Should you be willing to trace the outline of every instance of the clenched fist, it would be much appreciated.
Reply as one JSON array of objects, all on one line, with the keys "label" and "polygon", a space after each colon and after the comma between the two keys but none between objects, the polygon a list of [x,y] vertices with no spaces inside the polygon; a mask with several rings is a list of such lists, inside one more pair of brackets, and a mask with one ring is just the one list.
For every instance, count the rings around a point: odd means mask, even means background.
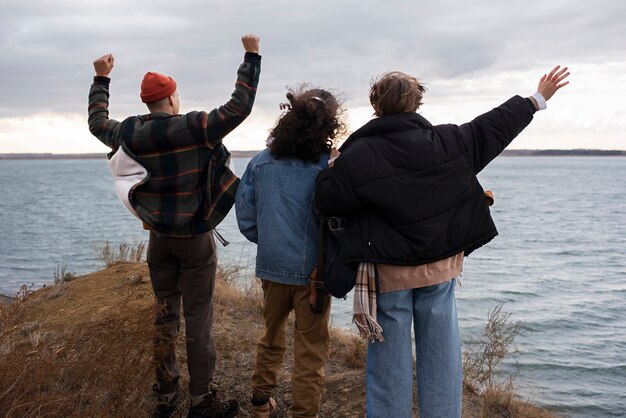
[{"label": "clenched fist", "polygon": [[108,77],[114,66],[114,58],[112,54],[107,54],[97,59],[93,62],[94,68],[97,76],[103,76]]},{"label": "clenched fist", "polygon": [[245,51],[248,52],[255,53],[259,54],[259,46],[260,40],[258,36],[251,34],[247,34],[241,37],[243,45]]}]

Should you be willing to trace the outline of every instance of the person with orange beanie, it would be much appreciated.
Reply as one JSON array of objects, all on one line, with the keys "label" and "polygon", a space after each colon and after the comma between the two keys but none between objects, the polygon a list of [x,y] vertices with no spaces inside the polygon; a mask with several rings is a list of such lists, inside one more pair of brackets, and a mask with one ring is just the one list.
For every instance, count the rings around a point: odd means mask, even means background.
[{"label": "person with orange beanie", "polygon": [[153,387],[159,398],[154,417],[176,416],[183,405],[178,382],[180,375],[175,353],[175,340],[179,331],[181,299],[184,309],[191,404],[187,417],[233,417],[239,412],[239,404],[236,400],[220,401],[212,379],[215,372],[216,352],[212,329],[213,313],[213,296],[216,268],[216,252],[212,230],[221,222],[233,205],[239,180],[229,168],[230,155],[222,142],[224,137],[246,119],[253,107],[260,71],[259,38],[254,35],[244,35],[242,41],[245,52],[244,61],[239,68],[234,92],[227,103],[209,112],[197,111],[181,114],[177,83],[172,77],[155,72],[146,73],[141,84],[140,98],[151,113],[130,117],[120,122],[108,118],[110,75],[114,65],[114,58],[110,53],[94,60],[95,77],[89,93],[88,121],[90,132],[111,149],[109,164],[115,178],[116,191],[127,208],[141,220],[150,233],[147,257],[151,281],[157,301],[163,308],[158,310],[155,321],[156,329],[155,346],[156,382]]}]

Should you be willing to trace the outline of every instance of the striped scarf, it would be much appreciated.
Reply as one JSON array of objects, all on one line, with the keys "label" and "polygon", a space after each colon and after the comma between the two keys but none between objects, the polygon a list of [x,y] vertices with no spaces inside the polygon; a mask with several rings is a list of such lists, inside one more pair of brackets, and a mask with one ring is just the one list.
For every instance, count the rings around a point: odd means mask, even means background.
[{"label": "striped scarf", "polygon": [[360,336],[372,343],[378,341],[383,343],[384,340],[382,327],[376,322],[376,312],[377,308],[376,301],[376,267],[374,263],[365,262],[361,262],[358,267],[354,292],[354,301],[353,308],[354,312],[353,321],[357,327]]}]

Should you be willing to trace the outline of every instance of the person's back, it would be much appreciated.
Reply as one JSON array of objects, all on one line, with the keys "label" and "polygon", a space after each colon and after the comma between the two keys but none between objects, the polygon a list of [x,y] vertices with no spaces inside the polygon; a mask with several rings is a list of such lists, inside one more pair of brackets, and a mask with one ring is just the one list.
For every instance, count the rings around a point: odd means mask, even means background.
[{"label": "person's back", "polygon": [[[210,144],[204,143],[204,135],[203,123],[206,113],[194,111],[183,115],[171,115],[163,113],[156,113],[128,118],[121,123],[121,130],[133,133],[122,137],[126,150],[151,174],[147,179],[136,186],[132,196],[134,208],[143,222],[156,231],[167,235],[188,236],[202,233],[214,228],[227,212],[227,208],[220,208],[221,214],[211,212],[220,195],[227,191],[232,203],[238,180],[229,168],[230,154],[220,141]],[[251,100],[247,109],[242,109],[239,113],[241,120],[251,112]],[[221,190],[215,186],[220,182],[230,184],[227,190]]]},{"label": "person's back", "polygon": [[[483,165],[471,151],[466,126],[444,125],[433,125],[416,112],[402,112],[373,120],[364,127],[354,132],[342,147],[342,157],[337,170],[350,175],[350,186],[362,201],[367,201],[367,206],[355,214],[347,226],[347,235],[360,237],[359,241],[353,240],[346,253],[348,262],[370,261],[394,264],[423,264],[443,259],[463,251],[468,254],[494,237],[498,233],[485,204],[483,191],[476,177]],[[501,106],[511,113],[518,116],[505,127],[516,134],[532,119],[532,107],[519,95]],[[502,150],[503,144],[494,139],[493,143],[488,142],[476,153],[493,157]],[[343,206],[323,204],[335,214],[342,214]],[[501,134],[502,128],[493,130],[493,137],[513,139],[511,135]],[[366,227],[372,234],[357,234]],[[481,127],[488,124],[482,119]]]},{"label": "person's back", "polygon": [[260,72],[259,39],[253,35],[246,35],[241,39],[246,53],[240,66],[234,92],[227,103],[209,112],[192,112],[181,115],[177,84],[173,78],[154,72],[147,72],[141,84],[141,99],[148,107],[150,114],[130,117],[120,122],[108,118],[110,73],[115,63],[110,53],[94,61],[96,76],[89,92],[89,126],[91,133],[113,150],[109,155],[109,165],[114,175],[118,195],[131,212],[137,216],[150,231],[147,258],[154,295],[162,308],[156,310],[154,351],[156,381],[153,387],[158,399],[155,416],[164,417],[175,415],[182,406],[179,382],[180,374],[175,352],[175,341],[179,331],[181,302],[184,306],[187,356],[191,402],[188,418],[231,417],[237,414],[240,405],[234,399],[223,403],[218,399],[213,378],[216,360],[216,351],[212,329],[213,313],[213,295],[217,259],[212,231],[232,207],[239,180],[228,167],[229,155],[222,143],[223,138],[246,118],[252,110]]},{"label": "person's back", "polygon": [[325,364],[328,356],[329,344],[328,325],[331,299],[325,294],[322,313],[312,313],[310,279],[317,262],[318,234],[318,218],[314,205],[314,188],[317,175],[326,167],[333,139],[344,130],[339,117],[343,111],[336,99],[328,92],[318,89],[310,89],[287,94],[290,104],[280,106],[288,108],[272,131],[269,146],[251,160],[242,178],[236,201],[237,222],[241,231],[250,241],[257,243],[256,276],[261,279],[264,296],[263,316],[265,323],[264,332],[258,343],[256,367],[252,380],[252,402],[255,418],[269,417],[277,412],[275,400],[270,397],[276,387],[285,349],[285,327],[290,311],[295,311],[294,338],[294,369],[292,377],[292,391],[293,403],[290,410],[290,417],[315,417],[319,412]]},{"label": "person's back", "polygon": [[258,54],[246,53],[244,65],[239,68],[235,92],[226,104],[209,112],[193,111],[186,114],[178,114],[180,107],[176,83],[172,78],[158,73],[147,72],[142,83],[142,98],[152,113],[130,117],[121,122],[108,119],[108,77],[96,77],[90,93],[89,121],[90,131],[106,145],[114,149],[110,156],[110,164],[117,181],[126,182],[129,174],[145,169],[145,176],[119,190],[121,200],[149,227],[160,234],[175,236],[191,236],[210,231],[221,221],[233,204],[238,180],[228,167],[229,154],[222,143],[223,137],[240,124],[251,112],[259,77],[260,61]]},{"label": "person's back", "polygon": [[354,320],[361,335],[369,340],[366,375],[367,417],[411,417],[413,409],[413,373],[412,330],[415,336],[415,368],[420,418],[460,418],[462,410],[462,361],[455,298],[455,283],[462,271],[463,257],[492,239],[497,233],[488,208],[490,202],[475,176],[529,124],[535,112],[545,107],[545,101],[568,82],[561,83],[570,74],[556,66],[550,74],[542,76],[536,93],[528,98],[515,96],[496,108],[463,125],[432,125],[416,112],[422,102],[423,87],[414,77],[398,72],[385,73],[371,85],[370,100],[377,117],[352,134],[342,147],[341,156],[318,176],[316,187],[316,205],[323,215],[347,217],[343,243],[347,261],[358,264],[354,305]]},{"label": "person's back", "polygon": [[[321,153],[318,162],[304,161],[297,158],[276,158],[268,148],[256,155],[249,163],[247,173],[240,187],[240,196],[245,196],[250,192],[251,182],[246,180],[254,177],[255,209],[249,207],[250,202],[245,199],[239,199],[237,206],[238,220],[241,232],[250,240],[257,243],[256,276],[262,279],[266,278],[291,284],[308,285],[310,274],[315,265],[318,247],[319,228],[319,219],[313,200],[316,176],[327,166],[328,152]],[[255,210],[258,221],[254,220],[254,226],[244,216],[250,210]]]}]

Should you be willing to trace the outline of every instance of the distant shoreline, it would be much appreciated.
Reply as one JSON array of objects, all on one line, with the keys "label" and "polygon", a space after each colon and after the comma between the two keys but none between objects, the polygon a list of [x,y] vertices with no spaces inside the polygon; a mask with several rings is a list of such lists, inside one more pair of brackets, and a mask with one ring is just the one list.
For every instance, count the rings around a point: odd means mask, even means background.
[{"label": "distant shoreline", "polygon": [[[506,156],[626,156],[626,150],[608,150],[586,149],[578,149],[560,150],[548,149],[544,150],[515,149],[511,150],[504,150],[501,155]],[[106,153],[64,154],[42,153],[5,153],[0,155],[0,160],[42,160],[65,159],[106,159]],[[257,154],[260,150],[244,151],[239,151],[235,150],[231,152],[233,158],[250,158]]]},{"label": "distant shoreline", "polygon": [[[73,159],[107,159],[107,153],[94,153],[72,154],[35,153],[4,153],[0,155],[0,160],[50,160]],[[252,157],[260,151],[256,150],[254,151],[231,151],[232,157],[237,158],[241,158]]]},{"label": "distant shoreline", "polygon": [[622,150],[607,150],[585,149],[555,150],[524,150],[522,149],[518,150],[514,149],[512,150],[504,150],[501,155],[506,156],[626,156],[626,151]]}]

